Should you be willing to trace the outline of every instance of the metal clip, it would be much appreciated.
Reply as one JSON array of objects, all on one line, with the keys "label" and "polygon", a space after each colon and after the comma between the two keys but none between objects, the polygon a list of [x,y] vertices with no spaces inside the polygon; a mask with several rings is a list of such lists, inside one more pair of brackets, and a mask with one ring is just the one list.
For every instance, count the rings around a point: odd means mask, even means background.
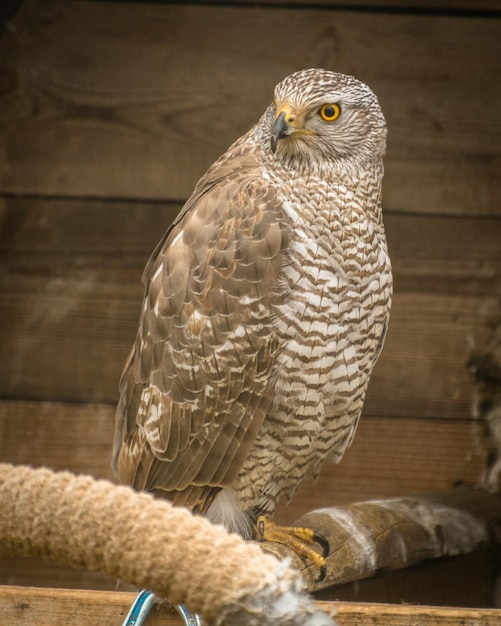
[{"label": "metal clip", "polygon": [[[136,597],[122,625],[123,626],[142,626],[144,625],[151,610],[157,599],[153,592],[148,590],[142,590]],[[185,626],[203,626],[199,616],[190,614],[183,605],[175,605],[175,608],[181,617]]]},{"label": "metal clip", "polygon": [[177,611],[180,615],[184,622],[185,626],[202,626],[200,618],[197,614],[190,614],[183,605],[176,605],[175,607]]},{"label": "metal clip", "polygon": [[122,625],[123,626],[142,626],[145,622],[153,606],[157,599],[153,592],[148,590],[142,590],[136,597]]}]

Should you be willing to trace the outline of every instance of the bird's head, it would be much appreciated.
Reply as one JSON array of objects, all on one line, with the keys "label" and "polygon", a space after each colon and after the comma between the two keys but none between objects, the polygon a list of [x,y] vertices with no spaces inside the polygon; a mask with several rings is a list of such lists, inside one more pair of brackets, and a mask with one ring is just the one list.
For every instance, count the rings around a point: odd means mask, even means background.
[{"label": "bird's head", "polygon": [[382,158],[385,150],[386,128],[385,120],[375,94],[363,83],[353,77],[321,69],[309,69],[297,72],[287,77],[275,87],[274,101],[267,112],[266,121],[269,147],[276,157],[291,160],[297,158],[310,160],[319,158],[337,161],[344,159],[359,161]]}]

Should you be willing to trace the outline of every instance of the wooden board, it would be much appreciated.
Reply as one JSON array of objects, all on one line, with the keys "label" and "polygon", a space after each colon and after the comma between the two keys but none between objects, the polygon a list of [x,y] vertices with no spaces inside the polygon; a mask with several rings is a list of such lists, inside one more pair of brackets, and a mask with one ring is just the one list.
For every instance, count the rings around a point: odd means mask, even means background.
[{"label": "wooden board", "polygon": [[[2,587],[0,591],[0,621],[11,626],[65,626],[70,623],[76,626],[94,626],[98,623],[120,626],[134,597],[132,593],[108,593],[96,591],[79,591],[40,589],[19,587]],[[456,626],[460,623],[464,626],[497,626],[501,617],[501,611],[492,609],[435,608],[426,606],[408,606],[373,604],[333,603],[323,602],[318,604],[328,612],[334,611],[339,626],[417,626]],[[152,626],[180,626],[181,620],[167,605],[152,611],[147,623]]]},{"label": "wooden board", "polygon": [[[292,521],[309,510],[373,498],[401,496],[408,494],[449,488],[458,483],[475,484],[479,482],[487,451],[483,441],[483,425],[472,420],[439,420],[402,417],[400,419],[365,415],[361,421],[353,444],[339,465],[326,464],[317,483],[306,482],[288,507],[280,507],[281,519]],[[112,479],[110,464],[114,422],[114,407],[106,405],[81,405],[68,403],[4,401],[0,402],[0,457],[3,462],[49,467],[55,470],[68,469],[77,473],[88,473],[97,478]]]},{"label": "wooden board", "polygon": [[[132,289],[137,288],[144,264],[164,232],[181,209],[183,203],[164,201],[150,202],[144,201],[65,198],[0,197],[0,216],[2,223],[0,234],[0,251],[8,269],[19,274],[18,279],[35,266],[48,275],[61,271],[63,263],[73,270],[117,267],[121,270],[135,270],[135,275],[122,277],[121,289],[130,289],[127,279],[133,282]],[[396,292],[413,291],[460,295],[478,295],[491,292],[501,294],[501,212],[491,218],[457,217],[401,213],[385,210],[384,215],[387,238],[393,265]]]},{"label": "wooden board", "polygon": [[389,210],[496,215],[501,204],[500,156],[498,103],[500,98],[501,20],[494,17],[468,19],[444,15],[407,15],[299,8],[179,5],[31,0],[18,16],[15,29],[2,41],[3,96],[0,107],[0,190],[7,193],[179,199],[186,197],[202,172],[235,139],[252,125],[271,99],[274,83],[292,71],[305,66],[324,66],[357,75],[372,86],[380,98],[390,129],[386,166],[385,203]]},{"label": "wooden board", "polygon": [[[45,285],[54,293],[37,294],[37,274],[31,274],[33,290],[30,294],[10,294],[1,317],[5,320],[0,347],[0,389],[3,396],[21,399],[46,399],[66,401],[112,403],[117,401],[119,378],[137,327],[137,303],[131,303],[128,312],[121,297],[100,291],[101,284],[90,282],[88,275],[73,277],[71,286],[57,278]],[[466,366],[470,350],[469,341],[473,329],[485,319],[481,307],[496,304],[479,298],[407,295],[397,295],[394,299],[392,318],[385,350],[373,373],[366,402],[366,410],[370,414],[398,416],[402,415],[466,419],[470,413],[471,389]]]},{"label": "wooden board", "polygon": [[[0,203],[3,225],[0,248],[4,261],[0,290],[3,302],[0,312],[0,394],[8,398],[116,403],[119,376],[136,332],[143,289],[140,279],[147,257],[181,206],[175,203],[9,198]],[[465,365],[469,356],[471,337],[477,328],[496,313],[501,292],[501,220],[406,215],[390,213],[385,217],[395,276],[395,297],[387,342],[370,387],[366,407],[369,414],[467,418],[470,414],[470,385]]]},{"label": "wooden board", "polygon": [[[3,396],[21,399],[45,399],[66,401],[115,403],[118,397],[118,381],[137,328],[140,289],[135,290],[137,298],[124,302],[122,293],[118,295],[120,272],[114,274],[116,282],[109,291],[86,271],[44,282],[34,271],[24,286],[30,288],[30,292],[14,293],[9,288],[0,319],[3,323],[0,351],[0,389]],[[470,414],[471,388],[466,367],[470,351],[469,340],[476,326],[480,326],[486,318],[485,308],[495,309],[495,301],[485,299],[408,294],[396,294],[385,350],[373,373],[365,408],[370,414],[398,416],[402,415],[466,419]],[[46,288],[45,293],[38,293],[39,288]]]},{"label": "wooden board", "polygon": [[[69,566],[56,564],[52,562],[34,558],[7,556],[0,555],[0,585],[11,585],[60,588],[65,589],[80,589],[118,591],[135,591],[133,587],[121,583],[115,579],[104,574],[73,568]],[[0,625],[12,626],[1,621],[1,608],[0,611]],[[353,598],[348,596],[350,600]]]},{"label": "wooden board", "polygon": [[430,561],[410,568],[397,570],[383,570],[373,577],[314,593],[318,600],[339,600],[351,602],[384,602],[399,605],[405,604],[462,607],[499,607],[499,600],[496,596],[493,586],[496,574],[493,568],[492,552],[485,551],[464,556]]},{"label": "wooden board", "polygon": [[[493,596],[493,580],[492,555],[484,552],[456,558],[430,562],[404,570],[385,570],[368,579],[342,585],[316,593],[315,597],[321,600],[339,600],[351,602],[376,602],[422,604],[437,606],[491,607],[496,600]],[[43,589],[48,586],[61,589],[78,589],[116,591],[137,591],[133,587],[99,573],[86,571],[35,559],[9,557],[1,557],[0,562],[0,585],[36,586]],[[5,622],[1,621],[3,606],[0,593],[0,622],[3,626]],[[7,622],[8,626],[13,626],[12,622]],[[117,620],[117,626],[122,623]]]},{"label": "wooden board", "polygon": [[[370,4],[365,0],[323,0],[314,4],[327,8],[345,10],[350,8],[355,10],[360,9],[378,12],[392,9],[401,12],[411,11],[435,13],[441,11],[454,14],[454,12],[479,14],[491,12],[497,15],[500,11],[498,0],[373,0]],[[286,6],[304,5],[304,0],[260,0],[260,4],[273,6],[282,4]],[[255,0],[232,0],[232,4],[255,4]],[[207,4],[214,4],[215,0],[199,0]]]},{"label": "wooden board", "polygon": [[[480,478],[486,452],[482,443],[482,425],[471,421],[380,418],[366,415],[361,421],[354,442],[340,465],[326,465],[316,485],[306,483],[295,498],[301,501],[301,508],[290,506],[289,520],[315,507],[340,504],[377,497],[389,497],[451,487],[455,483],[475,484]],[[57,470],[67,469],[80,473],[88,473],[96,477],[111,479],[110,458],[114,424],[114,406],[4,401],[0,405],[0,455],[3,461],[19,464],[45,465]]]}]

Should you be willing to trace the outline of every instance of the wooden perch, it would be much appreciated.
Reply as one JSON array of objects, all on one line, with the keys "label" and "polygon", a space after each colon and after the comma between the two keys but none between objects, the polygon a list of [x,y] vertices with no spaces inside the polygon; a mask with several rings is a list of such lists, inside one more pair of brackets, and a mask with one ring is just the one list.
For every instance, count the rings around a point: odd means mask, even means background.
[{"label": "wooden perch", "polygon": [[263,547],[281,558],[289,557],[295,567],[301,571],[310,592],[372,576],[379,570],[385,568],[396,569],[443,557],[469,554],[490,545],[499,546],[501,539],[498,528],[501,522],[501,498],[497,495],[474,489],[458,488],[448,491],[398,499],[378,500],[353,504],[344,507],[323,509],[311,512],[298,519],[294,525],[308,527],[325,536],[330,544],[330,553],[326,559],[327,573],[323,581],[315,582],[319,572],[282,545],[265,543]]}]

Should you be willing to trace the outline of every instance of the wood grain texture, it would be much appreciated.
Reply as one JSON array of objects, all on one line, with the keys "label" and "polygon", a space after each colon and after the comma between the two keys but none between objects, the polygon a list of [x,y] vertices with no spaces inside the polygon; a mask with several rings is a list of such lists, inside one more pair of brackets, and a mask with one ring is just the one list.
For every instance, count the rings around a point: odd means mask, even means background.
[{"label": "wood grain texture", "polygon": [[[3,303],[0,312],[0,393],[6,397],[85,402],[116,402],[119,376],[136,331],[143,290],[140,279],[147,257],[181,206],[173,203],[17,198],[9,198],[0,203],[1,218],[0,251],[3,260],[0,287]],[[499,310],[501,291],[501,219],[446,218],[441,216],[386,214],[386,223],[395,276],[395,297],[387,342],[373,376],[366,407],[369,414],[467,418],[470,413],[470,385],[465,365],[469,355],[471,335]]]},{"label": "wood grain texture", "polygon": [[338,586],[315,593],[317,600],[338,600],[354,602],[384,602],[399,605],[403,604],[460,607],[500,608],[499,599],[495,593],[496,570],[493,562],[492,551],[482,550],[467,555],[430,561],[405,569],[386,569],[369,578]]},{"label": "wood grain texture", "polygon": [[69,470],[78,474],[88,474],[98,478],[113,480],[111,468],[111,448],[114,425],[114,407],[106,405],[79,404],[43,402],[18,402],[5,400],[0,403],[0,457],[2,461],[20,465],[44,466],[56,470]]},{"label": "wood grain texture", "polygon": [[[385,602],[400,605],[404,603],[439,606],[466,607],[499,607],[499,598],[493,597],[494,576],[492,554],[485,551],[455,558],[428,562],[403,570],[383,570],[371,578],[341,585],[315,593],[315,597],[321,600],[340,600],[352,602]],[[0,584],[65,589],[80,589],[114,591],[135,591],[137,590],[102,574],[66,567],[49,562],[26,558],[2,557],[0,561]],[[117,626],[123,622],[117,620]]]},{"label": "wood grain texture", "polygon": [[[2,41],[2,72],[0,188],[3,192],[114,197],[185,198],[205,168],[254,122],[271,99],[273,86],[285,75],[301,67],[324,66],[356,75],[370,84],[380,98],[390,129],[385,182],[385,202],[387,209],[456,214],[496,214],[501,203],[499,124],[499,60],[501,56],[501,20],[494,17],[468,19],[444,15],[408,15],[267,7],[133,4],[53,1],[33,2],[18,17],[15,29]],[[290,34],[294,32],[294,46],[290,46]]]},{"label": "wood grain texture", "polygon": [[[341,4],[328,1],[307,7],[252,6],[244,0],[224,6],[49,0],[27,0],[0,40],[0,445],[1,460],[26,462],[111,478],[109,461],[118,379],[137,327],[142,290],[140,276],[149,254],[206,167],[254,122],[270,99],[273,86],[284,75],[300,67],[321,65],[356,75],[370,84],[379,96],[390,127],[384,194],[385,220],[395,277],[395,298],[388,340],[372,379],[365,410],[355,441],[340,465],[326,467],[316,484],[305,483],[289,507],[281,506],[276,517],[287,524],[313,508],[447,488],[456,483],[476,484],[482,475],[489,447],[484,440],[483,424],[471,421],[471,387],[466,368],[472,338],[485,322],[499,317],[501,292],[501,147],[500,92],[501,20],[496,2],[396,0],[379,7],[354,0]],[[0,582],[114,588],[115,581],[40,561],[0,560]],[[499,620],[483,614],[419,613],[419,623],[410,606],[345,614],[351,623],[421,624],[492,624]],[[402,585],[382,578],[372,579],[373,598],[434,599],[432,587],[454,578],[454,567],[411,575],[406,585],[417,593],[399,595]],[[464,575],[450,596],[477,603],[488,574],[485,563],[464,563],[472,575],[470,596]],[[38,624],[19,602],[15,618]],[[66,624],[73,604],[67,600],[67,612],[53,614]],[[349,588],[342,597],[364,598]]]},{"label": "wood grain texture", "polygon": [[[435,13],[439,11],[446,11],[450,13],[459,12],[470,12],[474,14],[481,14],[485,12],[500,12],[498,0],[381,0],[373,0],[370,4],[365,0],[320,0],[314,5],[326,8],[345,10],[349,8],[377,11],[382,11],[390,9],[395,9],[401,12],[414,11]],[[260,5],[267,5],[274,6],[282,4],[286,6],[304,5],[306,0],[260,0]],[[232,4],[255,4],[254,0],[232,0]],[[213,4],[215,0],[199,0],[203,3]]]},{"label": "wood grain texture", "polygon": [[[134,270],[136,275],[129,277],[138,286],[143,267],[156,244],[182,207],[180,202],[158,201],[110,200],[66,198],[0,197],[0,251],[6,268],[27,274],[35,263],[49,273],[60,270],[62,261],[72,269],[118,266],[123,270]],[[385,227],[393,264],[396,292],[413,291],[460,295],[501,294],[501,213],[490,218],[460,217],[399,213],[386,210],[384,214]]]},{"label": "wood grain texture", "polygon": [[482,425],[468,421],[411,419],[405,416],[399,419],[362,416],[354,442],[339,465],[325,465],[317,481],[306,480],[289,505],[282,504],[277,510],[276,518],[283,523],[291,523],[313,509],[385,497],[402,497],[406,495],[449,488],[457,484],[475,485],[479,484],[486,457],[486,443],[483,439]]},{"label": "wood grain texture", "polygon": [[[46,281],[33,271],[23,286],[30,290],[15,294],[13,285],[9,286],[0,317],[2,324],[0,351],[0,394],[9,398],[112,403],[118,399],[118,381],[137,328],[137,316],[140,288],[136,298],[124,303],[124,293],[118,294],[121,276],[120,272],[113,273],[108,291],[101,281],[107,277],[101,270],[93,275],[86,271],[65,276],[66,267],[59,276]],[[366,411],[370,414],[383,415],[467,419],[470,413],[471,386],[466,368],[470,348],[468,343],[473,329],[487,318],[485,309],[495,310],[496,301],[474,298],[403,294],[396,294],[385,350],[373,373],[366,402]]]},{"label": "wood grain texture", "polygon": [[[447,489],[458,483],[473,485],[479,483],[487,452],[486,443],[483,439],[483,424],[472,421],[378,417],[366,415],[361,421],[353,444],[339,465],[326,464],[317,482],[306,481],[289,506],[282,505],[277,513],[278,518],[285,523],[291,522],[308,511],[316,508],[339,505],[374,498],[395,497],[432,490]],[[68,470],[78,473],[87,473],[97,478],[113,479],[110,467],[112,437],[114,425],[114,406],[110,405],[9,401],[3,400],[0,404],[0,457],[4,462],[48,467],[55,470]]]},{"label": "wood grain texture", "polygon": [[[116,592],[40,589],[25,587],[0,587],[0,620],[10,626],[65,626],[70,623],[76,626],[93,626],[98,623],[120,626],[134,597],[133,593]],[[458,626],[498,626],[500,618],[500,610],[482,609],[441,608],[425,606],[409,606],[332,602],[319,602],[319,606],[328,612],[334,611],[339,626],[417,626]],[[148,622],[152,626],[177,626],[181,624],[180,618],[172,613],[172,609],[164,605],[151,612]]]},{"label": "wood grain texture", "polygon": [[265,543],[263,547],[281,558],[290,557],[294,566],[301,571],[309,591],[320,590],[353,581],[368,578],[384,568],[392,570],[407,568],[423,562],[469,554],[474,552],[489,551],[493,554],[499,550],[499,540],[494,529],[501,523],[501,499],[498,495],[475,489],[456,488],[451,490],[393,499],[379,499],[351,504],[341,507],[328,507],[311,511],[294,521],[294,526],[310,528],[325,537],[329,543],[330,550],[326,560],[326,577],[318,582],[318,571],[311,563],[307,563],[287,547],[279,544]]}]

